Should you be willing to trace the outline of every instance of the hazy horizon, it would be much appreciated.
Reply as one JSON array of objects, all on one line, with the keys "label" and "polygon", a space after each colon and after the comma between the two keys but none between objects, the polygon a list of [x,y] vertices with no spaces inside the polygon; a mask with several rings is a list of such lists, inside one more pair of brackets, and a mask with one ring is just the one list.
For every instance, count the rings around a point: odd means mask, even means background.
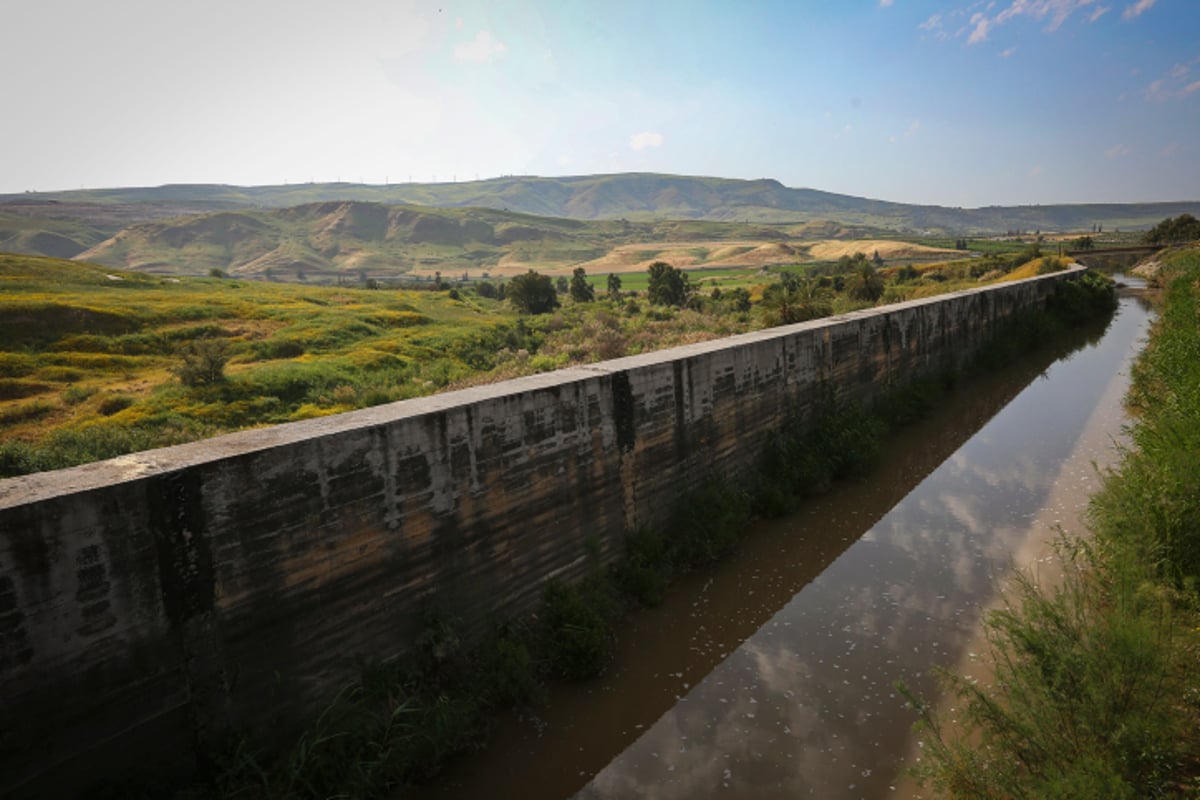
[{"label": "hazy horizon", "polygon": [[1186,0],[994,0],[988,3],[881,0],[828,4],[765,2],[734,8],[718,3],[446,2],[355,0],[332,7],[314,0],[159,4],[148,0],[118,0],[102,5],[72,0],[15,0],[0,50],[6,117],[19,123],[0,127],[0,193],[190,184],[447,183],[514,175],[556,177],[642,172],[748,179],[888,201],[957,207],[1179,201],[1200,199],[1200,5]]},{"label": "hazy horizon", "polygon": [[[79,191],[94,192],[159,189],[192,186],[230,187],[237,189],[266,189],[316,185],[335,185],[360,186],[372,189],[408,185],[409,181],[373,184],[342,180],[343,181],[296,181],[288,183],[261,184],[221,183],[170,183],[166,184],[81,187],[38,190],[28,190],[21,192],[0,192],[0,196],[17,198],[23,196],[50,195]],[[1200,203],[1200,190],[1195,197],[1167,197],[1141,201],[1125,201],[1065,200],[1054,203],[987,203],[973,206],[938,203],[906,203],[885,197],[874,197],[844,193],[830,193],[870,201],[892,202],[911,205],[978,210],[994,207],[1023,207],[1097,205],[1120,205]],[[778,180],[767,175],[750,178],[704,175],[685,175],[674,173],[631,172],[549,175],[522,174],[493,176],[486,178],[437,182],[412,181],[411,185],[445,185],[479,183],[509,180],[570,180],[645,174],[666,177],[745,181]],[[829,192],[819,186],[790,186],[783,184],[785,188]],[[367,197],[355,202],[378,202]]]}]

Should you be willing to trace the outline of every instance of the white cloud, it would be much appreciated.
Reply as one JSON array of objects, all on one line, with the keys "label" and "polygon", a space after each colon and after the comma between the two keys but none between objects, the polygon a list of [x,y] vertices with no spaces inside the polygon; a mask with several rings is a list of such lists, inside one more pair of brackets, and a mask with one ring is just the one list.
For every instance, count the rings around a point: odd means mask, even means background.
[{"label": "white cloud", "polygon": [[1105,151],[1105,156],[1110,160],[1130,154],[1130,149],[1124,144],[1117,144]]},{"label": "white cloud", "polygon": [[893,5],[894,0],[879,0],[879,6],[883,8],[887,8]]},{"label": "white cloud", "polygon": [[921,129],[921,123],[919,119],[913,119],[905,133],[905,137],[910,137],[916,134]]},{"label": "white cloud", "polygon": [[488,30],[480,30],[471,41],[461,43],[455,46],[453,52],[455,59],[461,62],[472,63],[485,63],[503,55],[507,49],[503,43],[494,38]]},{"label": "white cloud", "polygon": [[[1100,6],[1087,11],[1098,0],[1006,0],[1000,12],[992,14],[998,3],[993,0],[985,5],[976,3],[965,11],[954,11],[951,15],[967,13],[983,5],[983,9],[972,14],[967,25],[956,32],[953,37],[967,35],[967,44],[977,44],[988,40],[998,27],[1017,18],[1023,17],[1046,23],[1045,32],[1055,32],[1077,11],[1088,15],[1088,22],[1094,22],[1110,10],[1109,6]],[[1152,5],[1157,0],[1141,0],[1126,10],[1126,20],[1141,13]],[[935,14],[919,27],[924,30],[941,33],[942,16]]]},{"label": "white cloud", "polygon": [[1039,164],[1030,169],[1029,173],[1029,177],[1038,177],[1045,173],[1046,169],[1043,165]]},{"label": "white cloud", "polygon": [[1169,98],[1170,94],[1165,88],[1165,82],[1162,78],[1150,83],[1144,91],[1146,98],[1153,101],[1163,101]]},{"label": "white cloud", "polygon": [[664,137],[661,133],[653,132],[641,132],[631,135],[629,145],[632,150],[640,151],[650,147],[658,147],[662,145],[664,141]]},{"label": "white cloud", "polygon": [[1172,142],[1167,145],[1160,151],[1159,155],[1164,158],[1170,158],[1180,151],[1181,148],[1178,142]]},{"label": "white cloud", "polygon": [[951,37],[944,28],[944,19],[941,14],[935,13],[922,23],[918,25],[918,29],[943,41]]},{"label": "white cloud", "polygon": [[975,26],[970,35],[967,41],[968,44],[976,44],[987,40],[989,28],[992,23],[987,17],[980,13],[976,13],[971,19],[971,24]]},{"label": "white cloud", "polygon": [[1151,8],[1155,5],[1156,0],[1139,0],[1135,4],[1128,6],[1122,14],[1123,20],[1132,20]]},{"label": "white cloud", "polygon": [[1009,58],[1017,51],[1017,47],[1013,46],[1008,48],[1001,52],[1001,57],[1005,58]]},{"label": "white cloud", "polygon": [[1148,101],[1157,102],[1165,102],[1169,100],[1185,98],[1200,90],[1200,81],[1193,81],[1185,85],[1184,81],[1193,73],[1190,67],[1182,64],[1176,64],[1162,77],[1149,83],[1142,92]]},{"label": "white cloud", "polygon": [[917,26],[918,28],[925,31],[932,32],[941,28],[942,26],[942,15],[935,13],[924,22]]}]

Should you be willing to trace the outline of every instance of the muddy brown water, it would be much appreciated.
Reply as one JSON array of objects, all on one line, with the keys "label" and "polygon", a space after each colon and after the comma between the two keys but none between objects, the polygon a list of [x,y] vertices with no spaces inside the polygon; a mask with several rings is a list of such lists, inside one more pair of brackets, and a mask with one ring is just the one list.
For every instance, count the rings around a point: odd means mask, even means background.
[{"label": "muddy brown water", "polygon": [[981,619],[1014,567],[1036,570],[1047,559],[1056,526],[1082,533],[1080,515],[1100,481],[1097,469],[1112,463],[1126,417],[1122,404],[1132,360],[1144,342],[1152,312],[1142,299],[1125,295],[1108,327],[1081,332],[1063,345],[959,388],[929,419],[905,430],[889,443],[884,459],[866,482],[841,485],[789,518],[756,524],[730,561],[674,583],[663,606],[634,613],[620,624],[617,658],[609,676],[592,684],[553,687],[546,706],[502,718],[487,750],[451,762],[441,780],[416,794],[422,798],[503,798],[605,800],[620,798],[897,798],[918,796],[919,790],[901,774],[921,752],[911,728],[915,718],[893,687],[900,680],[927,697],[936,697],[935,665],[961,669],[979,655]]}]

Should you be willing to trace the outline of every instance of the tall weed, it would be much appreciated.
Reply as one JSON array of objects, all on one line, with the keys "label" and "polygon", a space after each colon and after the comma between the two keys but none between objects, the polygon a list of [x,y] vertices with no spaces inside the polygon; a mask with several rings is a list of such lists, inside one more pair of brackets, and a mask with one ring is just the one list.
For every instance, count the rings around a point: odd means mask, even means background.
[{"label": "tall weed", "polygon": [[[1094,540],[1069,542],[1062,548],[1066,573],[1059,588],[1044,593],[1027,577],[1017,577],[1015,598],[987,621],[996,678],[987,686],[946,674],[946,683],[965,709],[960,726],[939,718],[916,699],[928,737],[922,776],[944,795],[953,798],[1195,798],[1200,792],[1200,684],[1194,665],[1200,641],[1200,409],[1200,331],[1197,314],[1200,291],[1200,251],[1193,249],[1167,258],[1163,270],[1170,278],[1161,316],[1135,370],[1130,400],[1142,413],[1132,429],[1132,444],[1093,500],[1089,513]],[[1102,280],[1085,278],[1058,296],[1051,309],[1069,322],[1109,307]]]}]

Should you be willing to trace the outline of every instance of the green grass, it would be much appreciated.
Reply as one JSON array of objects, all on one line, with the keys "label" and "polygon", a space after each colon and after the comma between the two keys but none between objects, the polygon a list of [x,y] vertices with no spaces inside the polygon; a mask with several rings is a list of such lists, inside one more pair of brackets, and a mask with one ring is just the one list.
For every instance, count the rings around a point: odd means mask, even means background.
[{"label": "green grass", "polygon": [[[987,620],[995,679],[982,685],[951,674],[943,676],[959,707],[958,723],[940,717],[916,698],[926,735],[925,762],[919,773],[941,796],[953,798],[1194,798],[1200,795],[1200,680],[1194,666],[1200,643],[1200,391],[1200,249],[1168,255],[1162,272],[1166,285],[1161,316],[1135,369],[1129,399],[1140,414],[1131,431],[1133,444],[1091,502],[1092,539],[1062,539],[1065,576],[1060,584],[1047,592],[1019,575],[1011,602]],[[1089,303],[1068,296],[1062,306],[1068,316]]]},{"label": "green grass", "polygon": [[[162,277],[40,257],[0,254],[0,417],[5,436],[0,448],[0,478],[58,468],[247,428],[321,416],[462,387],[736,334],[780,322],[779,310],[761,302],[765,290],[782,279],[756,270],[722,269],[690,271],[697,292],[686,308],[655,307],[646,302],[646,272],[622,275],[622,301],[608,300],[604,276],[592,276],[599,300],[581,305],[564,298],[563,307],[551,314],[522,318],[504,301],[481,298],[468,288],[451,292],[281,284],[213,278]],[[931,265],[918,278],[901,282],[886,270],[883,303],[979,285],[967,267]],[[838,313],[871,305],[840,292],[837,264],[802,280],[817,307]],[[209,348],[219,349],[225,366],[211,374],[189,368],[189,360]]]},{"label": "green grass", "polygon": [[[585,540],[582,554],[591,568],[580,583],[547,582],[536,614],[526,619],[499,622],[482,641],[469,646],[457,621],[429,608],[422,631],[403,658],[386,664],[361,664],[358,676],[319,708],[287,746],[270,750],[246,735],[231,731],[225,751],[211,755],[209,768],[175,796],[182,797],[306,798],[395,796],[439,771],[455,754],[484,745],[496,710],[539,704],[548,680],[592,681],[603,675],[612,658],[618,621],[631,607],[658,605],[675,576],[711,565],[733,553],[753,516],[776,516],[794,511],[805,496],[827,490],[833,481],[867,477],[889,430],[927,414],[953,382],[949,375],[935,375],[896,390],[870,408],[842,401],[827,391],[811,419],[796,418],[771,437],[757,469],[744,476],[707,475],[680,499],[664,528],[629,531],[621,558],[603,568],[594,539]],[[180,776],[156,783],[152,779],[99,788],[93,797],[161,797],[179,789]],[[531,340],[548,333],[533,333],[527,320],[513,333]]]},{"label": "green grass", "polygon": [[[438,292],[376,291],[254,283],[202,278],[169,279],[44,258],[0,255],[0,337],[7,349],[0,353],[0,417],[5,423],[5,440],[0,449],[0,476],[63,466],[247,427],[336,412],[429,393],[494,366],[495,354],[507,341],[517,316],[499,303],[455,301]],[[185,346],[205,340],[224,343],[230,356],[222,380],[190,387],[181,385],[174,374]]]}]

